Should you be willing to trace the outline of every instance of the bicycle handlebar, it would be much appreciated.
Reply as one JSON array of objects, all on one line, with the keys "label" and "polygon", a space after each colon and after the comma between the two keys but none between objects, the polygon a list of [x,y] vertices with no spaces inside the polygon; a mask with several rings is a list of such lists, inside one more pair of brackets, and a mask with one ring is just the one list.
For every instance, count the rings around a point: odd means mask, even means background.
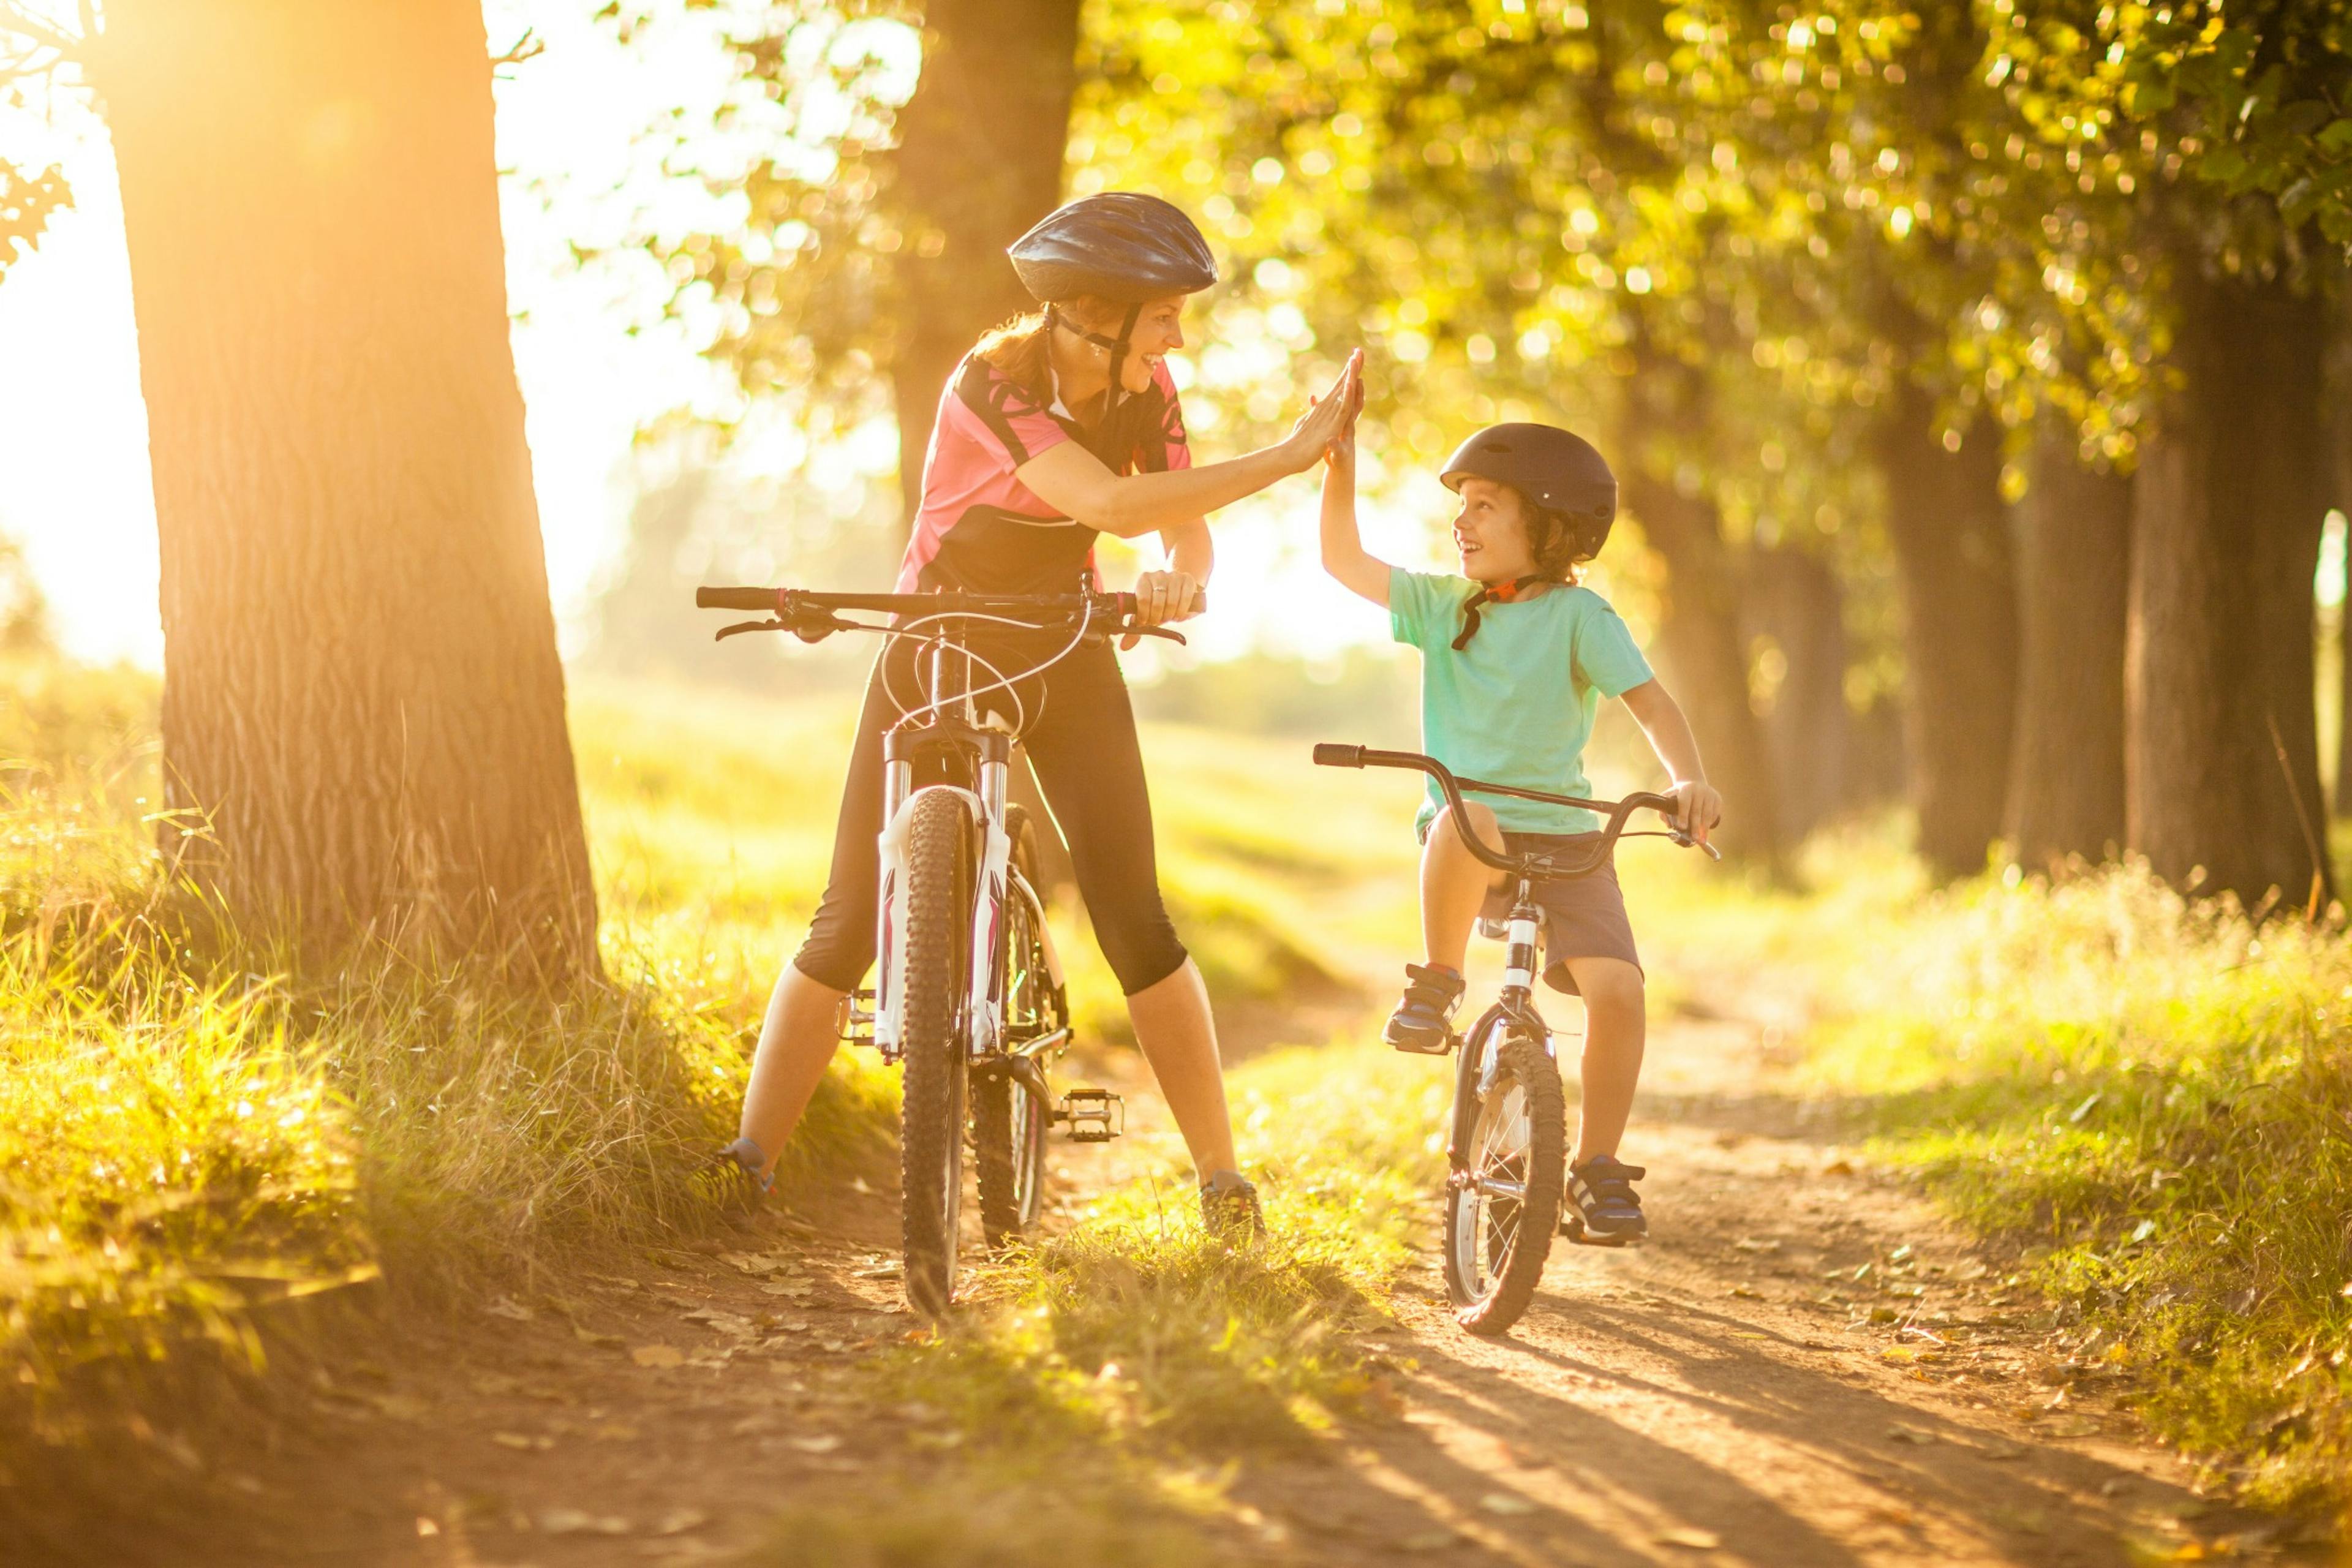
[{"label": "bicycle handlebar", "polygon": [[[1137,624],[1138,596],[1131,593],[1081,592],[1054,595],[1005,595],[945,591],[919,594],[824,593],[784,587],[698,586],[695,597],[697,607],[771,613],[778,618],[779,626],[740,629],[791,629],[811,641],[836,630],[877,628],[835,618],[835,611],[861,611],[909,616],[971,616],[1018,618],[1044,614],[1059,619],[1086,616],[1102,620],[1105,634],[1154,636],[1182,643],[1183,636],[1160,626]],[[1196,614],[1207,609],[1206,590],[1196,590],[1192,606]]]},{"label": "bicycle handlebar", "polygon": [[[1318,743],[1313,748],[1313,762],[1318,765],[1353,768],[1378,767],[1423,772],[1435,780],[1451,810],[1451,819],[1464,844],[1477,859],[1493,868],[1527,877],[1546,867],[1544,874],[1571,878],[1591,874],[1604,861],[1635,810],[1654,810],[1669,820],[1668,837],[1685,847],[1700,847],[1719,860],[1720,853],[1672,824],[1678,804],[1670,797],[1643,792],[1612,803],[1460,778],[1438,760],[1421,753],[1378,750],[1352,744]],[[1593,810],[1607,817],[1607,827],[1582,863],[1568,868],[1539,855],[1513,856],[1488,848],[1470,828],[1463,796],[1465,790]]]}]

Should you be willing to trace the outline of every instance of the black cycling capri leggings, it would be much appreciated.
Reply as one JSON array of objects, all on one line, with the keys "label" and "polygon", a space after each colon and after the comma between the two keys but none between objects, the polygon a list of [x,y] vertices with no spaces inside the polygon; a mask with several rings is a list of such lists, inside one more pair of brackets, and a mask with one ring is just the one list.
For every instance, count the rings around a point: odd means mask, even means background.
[{"label": "black cycling capri leggings", "polygon": [[[1022,740],[1045,797],[1068,847],[1077,884],[1105,957],[1126,994],[1133,994],[1173,974],[1188,958],[1160,898],[1149,797],[1129,693],[1111,647],[1108,643],[1079,648],[1017,689],[1030,719]],[[810,931],[793,963],[804,973],[832,989],[847,992],[859,986],[876,957],[877,856],[884,789],[883,732],[901,713],[889,688],[908,701],[917,700],[912,644],[893,640],[874,668],[858,725],[838,819],[828,883]],[[1066,640],[1057,636],[1038,643],[1024,637],[1018,646],[975,642],[975,650],[1010,672],[1036,662]]]}]

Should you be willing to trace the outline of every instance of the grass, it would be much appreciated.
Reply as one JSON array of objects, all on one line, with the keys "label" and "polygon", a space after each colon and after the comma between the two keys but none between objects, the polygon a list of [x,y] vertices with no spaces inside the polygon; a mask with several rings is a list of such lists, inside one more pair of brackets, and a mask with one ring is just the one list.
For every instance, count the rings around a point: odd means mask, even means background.
[{"label": "grass", "polygon": [[2211,1477],[2260,1505],[2344,1504],[2352,1463],[2352,953],[2340,929],[2278,920],[2257,926],[2229,906],[2189,903],[2137,868],[2114,868],[2058,883],[1992,875],[1923,896],[1906,871],[1850,847],[1844,874],[1809,898],[1760,899],[1775,931],[1731,956],[1807,988],[1821,1020],[1811,1038],[1815,1086],[1843,1100],[1884,1161],[1916,1172],[1963,1221],[2014,1247],[2029,1279],[2057,1302],[2058,1348],[2070,1379],[2116,1379],[2158,1434],[2202,1460]]}]

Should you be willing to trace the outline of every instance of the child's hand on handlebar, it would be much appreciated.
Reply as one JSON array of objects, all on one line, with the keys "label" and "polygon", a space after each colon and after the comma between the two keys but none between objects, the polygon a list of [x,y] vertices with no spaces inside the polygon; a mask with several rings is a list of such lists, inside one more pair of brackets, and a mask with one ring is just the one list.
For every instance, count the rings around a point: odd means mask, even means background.
[{"label": "child's hand on handlebar", "polygon": [[1687,835],[1698,844],[1706,845],[1712,829],[1720,823],[1722,798],[1718,792],[1704,781],[1676,783],[1666,793],[1678,804],[1674,824],[1677,830]]},{"label": "child's hand on handlebar", "polygon": [[[1139,575],[1133,590],[1136,602],[1136,620],[1145,626],[1155,626],[1191,618],[1200,613],[1201,580],[1191,573],[1170,570],[1145,572]],[[1131,633],[1121,640],[1122,648],[1133,648],[1140,639]]]}]

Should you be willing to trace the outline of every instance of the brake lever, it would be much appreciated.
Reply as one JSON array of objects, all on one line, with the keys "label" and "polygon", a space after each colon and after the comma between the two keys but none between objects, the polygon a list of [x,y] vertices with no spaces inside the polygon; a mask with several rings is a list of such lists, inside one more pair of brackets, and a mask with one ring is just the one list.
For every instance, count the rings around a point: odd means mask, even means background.
[{"label": "brake lever", "polygon": [[779,619],[761,620],[731,624],[714,634],[714,640],[724,640],[734,636],[756,632],[792,630],[786,622]]},{"label": "brake lever", "polygon": [[1173,642],[1180,646],[1188,646],[1188,639],[1181,634],[1165,626],[1129,625],[1118,629],[1114,635],[1124,637],[1151,637],[1163,638]]},{"label": "brake lever", "polygon": [[1703,850],[1713,861],[1721,862],[1722,853],[1711,843],[1699,840],[1694,837],[1678,829],[1670,829],[1668,835],[1672,841],[1683,847],[1689,848],[1695,847]]}]

